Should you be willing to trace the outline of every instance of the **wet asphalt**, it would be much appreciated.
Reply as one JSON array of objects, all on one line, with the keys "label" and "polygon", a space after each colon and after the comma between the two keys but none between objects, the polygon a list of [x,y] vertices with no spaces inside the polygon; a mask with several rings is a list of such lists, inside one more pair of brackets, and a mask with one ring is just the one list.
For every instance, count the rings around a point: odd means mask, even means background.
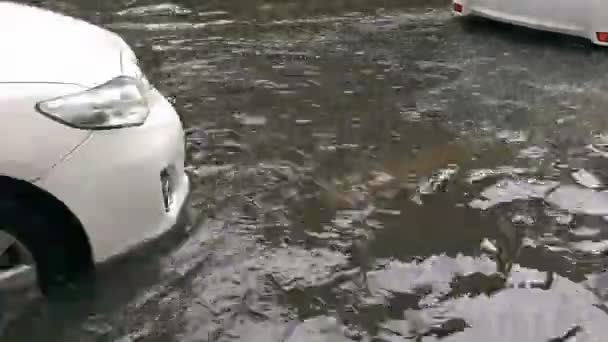
[{"label": "wet asphalt", "polygon": [[466,21],[452,19],[448,1],[389,0],[179,1],[172,3],[144,0],[96,2],[92,1],[36,1],[40,5],[84,18],[120,33],[137,51],[149,77],[176,106],[187,130],[188,170],[194,185],[191,209],[197,218],[189,231],[101,272],[97,292],[70,302],[49,304],[39,298],[26,305],[6,329],[1,341],[233,341],[268,342],[360,341],[387,342],[416,341],[604,341],[608,330],[606,254],[608,250],[608,96],[608,52],[579,39],[538,32],[480,20]]}]

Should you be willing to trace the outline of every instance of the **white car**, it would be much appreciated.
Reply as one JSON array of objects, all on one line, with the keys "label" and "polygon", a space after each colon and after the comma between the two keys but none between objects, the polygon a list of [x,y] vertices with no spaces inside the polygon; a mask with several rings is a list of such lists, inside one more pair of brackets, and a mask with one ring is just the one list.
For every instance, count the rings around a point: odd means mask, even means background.
[{"label": "white car", "polygon": [[185,144],[183,125],[171,104],[148,81],[140,69],[134,52],[117,34],[77,19],[34,7],[0,1],[0,115],[2,121],[0,131],[0,284],[18,283],[17,279],[37,279],[43,293],[93,270],[98,263],[107,261],[168,231],[182,220],[191,184],[184,170]]},{"label": "white car", "polygon": [[595,44],[602,46],[608,46],[608,1],[594,0],[453,0],[453,13],[458,16],[476,16],[488,18],[494,20],[536,29],[554,32],[587,38]]}]

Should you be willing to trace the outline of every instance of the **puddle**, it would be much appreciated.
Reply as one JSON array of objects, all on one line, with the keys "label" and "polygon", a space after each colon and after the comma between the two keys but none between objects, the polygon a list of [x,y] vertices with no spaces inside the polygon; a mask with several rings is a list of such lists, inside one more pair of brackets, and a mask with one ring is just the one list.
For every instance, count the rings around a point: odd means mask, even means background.
[{"label": "puddle", "polygon": [[607,107],[608,82],[601,72],[608,64],[601,52],[591,51],[570,40],[486,23],[462,23],[453,20],[445,0],[262,1],[258,0],[213,2],[136,0],[121,2],[56,1],[36,2],[100,22],[122,35],[136,50],[150,79],[175,105],[186,128],[187,171],[193,179],[192,208],[201,219],[180,242],[124,264],[101,277],[101,291],[74,303],[34,303],[17,315],[1,337],[8,341],[250,341],[254,342],[353,341],[601,341],[606,334],[606,290],[605,255],[608,250],[608,194],[605,190]]}]

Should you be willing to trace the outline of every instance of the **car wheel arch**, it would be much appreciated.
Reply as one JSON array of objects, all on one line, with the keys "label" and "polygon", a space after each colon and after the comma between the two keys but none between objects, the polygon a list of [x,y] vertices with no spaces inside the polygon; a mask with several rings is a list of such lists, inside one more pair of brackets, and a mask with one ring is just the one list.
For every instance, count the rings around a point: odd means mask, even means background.
[{"label": "car wheel arch", "polygon": [[0,175],[0,199],[5,199],[13,201],[17,201],[21,205],[38,208],[44,211],[44,215],[50,218],[64,229],[68,230],[67,235],[71,237],[64,247],[68,249],[71,261],[70,268],[74,271],[81,272],[86,272],[93,269],[93,250],[86,232],[78,217],[60,200],[50,193],[43,189],[25,180],[15,178],[7,176]]}]

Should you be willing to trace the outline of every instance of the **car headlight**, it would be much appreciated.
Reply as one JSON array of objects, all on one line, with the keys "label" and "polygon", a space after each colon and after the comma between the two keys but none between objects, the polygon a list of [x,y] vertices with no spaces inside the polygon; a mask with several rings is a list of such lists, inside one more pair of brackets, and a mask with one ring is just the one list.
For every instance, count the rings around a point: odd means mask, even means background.
[{"label": "car headlight", "polygon": [[152,85],[147,78],[143,71],[141,70],[139,62],[134,52],[129,48],[125,48],[121,53],[121,64],[122,74],[125,75],[130,76],[140,81],[143,86],[147,89],[151,89]]},{"label": "car headlight", "polygon": [[153,87],[140,68],[136,55],[125,43],[120,55],[122,76],[117,77],[101,85],[84,91],[40,102],[35,106],[38,111],[55,120],[72,127],[91,130],[110,129],[138,126],[144,123],[149,113],[149,108],[146,96]]},{"label": "car headlight", "polygon": [[145,95],[146,90],[141,81],[129,76],[119,76],[99,86],[80,92],[40,102],[36,105],[37,110],[53,119],[73,127],[83,129],[107,129],[137,126],[143,124],[149,113],[149,107]]}]

